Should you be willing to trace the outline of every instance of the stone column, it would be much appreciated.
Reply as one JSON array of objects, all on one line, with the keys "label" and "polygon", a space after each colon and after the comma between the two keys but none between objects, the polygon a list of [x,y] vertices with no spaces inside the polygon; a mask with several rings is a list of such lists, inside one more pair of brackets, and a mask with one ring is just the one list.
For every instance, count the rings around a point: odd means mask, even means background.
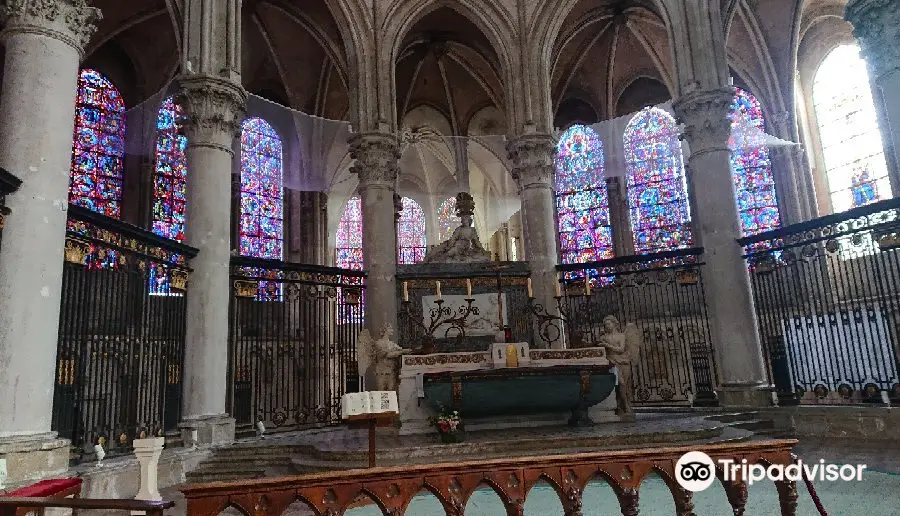
[{"label": "stone column", "polygon": [[381,132],[355,134],[350,141],[351,156],[355,161],[351,172],[358,174],[363,222],[363,243],[364,267],[368,272],[365,313],[366,327],[375,334],[380,333],[387,323],[397,330],[396,239],[389,236],[396,233],[394,196],[399,168],[399,143],[395,135]]},{"label": "stone column", "polygon": [[881,115],[881,131],[885,146],[893,196],[900,196],[900,116],[900,47],[897,43],[900,38],[900,3],[894,0],[850,0],[846,6],[845,18],[854,25],[854,33],[858,39],[871,74],[874,85],[879,91],[874,95],[877,108]]},{"label": "stone column", "polygon": [[731,174],[728,142],[731,129],[728,113],[734,94],[732,88],[692,92],[677,100],[673,107],[680,122],[685,124],[684,137],[691,150],[688,166],[691,183],[711,195],[694,194],[694,224],[697,234],[697,244],[705,248],[704,289],[712,341],[716,348],[721,383],[718,392],[721,404],[739,406],[750,405],[761,406],[769,404],[768,384],[761,349],[757,323],[749,276],[742,254],[742,249],[735,240],[741,236],[740,224]]},{"label": "stone column", "polygon": [[[529,262],[534,293],[537,302],[541,304],[551,313],[556,313],[556,302],[554,297],[558,280],[555,266],[559,263],[555,219],[555,197],[553,189],[555,139],[549,134],[530,133],[511,139],[507,147],[513,170],[513,176],[517,183],[521,199],[525,254]],[[564,342],[554,343],[554,347],[566,347]],[[536,340],[536,346],[541,346],[540,342]]]},{"label": "stone column", "polygon": [[6,217],[0,259],[0,430],[0,458],[6,459],[11,487],[65,472],[68,467],[68,443],[51,430],[51,425],[63,265],[63,253],[78,71],[83,52],[101,13],[81,0],[6,0],[0,7],[0,23],[6,22],[0,36],[6,48],[0,109],[0,165],[23,180],[20,189],[5,200],[12,213]]},{"label": "stone column", "polygon": [[229,266],[231,251],[231,176],[234,139],[239,133],[247,96],[240,84],[211,75],[193,74],[180,77],[181,100],[187,119],[184,124],[188,145],[186,155],[189,173],[187,183],[186,242],[201,251],[191,262],[192,271],[187,296],[187,323],[185,351],[183,416],[181,426],[186,437],[193,430],[198,430],[198,444],[212,444],[230,442],[234,437],[234,420],[226,412],[228,356],[228,307],[230,295]]}]

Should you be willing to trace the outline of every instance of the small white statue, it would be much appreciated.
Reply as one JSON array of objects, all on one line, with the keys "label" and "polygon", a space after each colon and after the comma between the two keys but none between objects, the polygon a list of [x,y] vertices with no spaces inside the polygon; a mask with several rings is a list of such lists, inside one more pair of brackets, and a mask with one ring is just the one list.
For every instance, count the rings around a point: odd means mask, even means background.
[{"label": "small white statue", "polygon": [[96,462],[96,467],[102,467],[102,462],[105,457],[106,453],[103,447],[102,441],[101,441],[94,445],[94,449],[96,456],[97,461]]},{"label": "small white statue", "polygon": [[368,329],[363,329],[358,336],[357,345],[357,357],[360,374],[367,378],[374,377],[374,389],[368,387],[368,390],[387,391],[394,391],[398,389],[399,357],[412,351],[403,348],[391,340],[393,329],[390,324],[386,324],[378,341],[373,339]]},{"label": "small white statue", "polygon": [[617,318],[611,315],[604,318],[604,333],[598,339],[600,345],[605,348],[608,360],[616,367],[618,374],[617,405],[616,413],[622,416],[633,416],[633,410],[631,402],[633,393],[632,382],[632,364],[637,363],[639,359],[642,340],[641,333],[635,323],[628,323],[623,331]]}]

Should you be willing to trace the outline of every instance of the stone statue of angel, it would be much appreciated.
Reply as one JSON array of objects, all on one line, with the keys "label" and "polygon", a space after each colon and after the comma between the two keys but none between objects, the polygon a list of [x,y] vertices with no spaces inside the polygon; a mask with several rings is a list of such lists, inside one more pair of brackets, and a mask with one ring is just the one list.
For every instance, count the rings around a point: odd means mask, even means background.
[{"label": "stone statue of angel", "polygon": [[363,329],[360,333],[357,340],[357,359],[360,374],[368,381],[373,383],[374,388],[369,390],[385,391],[398,390],[399,357],[412,351],[403,348],[391,340],[394,331],[390,324],[386,324],[380,337],[375,341],[368,329]]},{"label": "stone statue of angel", "polygon": [[617,402],[616,414],[633,417],[633,410],[631,402],[633,393],[632,380],[632,368],[639,360],[642,335],[635,323],[628,323],[623,330],[616,316],[609,315],[603,319],[604,332],[598,339],[601,346],[606,347],[607,359],[616,367],[618,375]]}]

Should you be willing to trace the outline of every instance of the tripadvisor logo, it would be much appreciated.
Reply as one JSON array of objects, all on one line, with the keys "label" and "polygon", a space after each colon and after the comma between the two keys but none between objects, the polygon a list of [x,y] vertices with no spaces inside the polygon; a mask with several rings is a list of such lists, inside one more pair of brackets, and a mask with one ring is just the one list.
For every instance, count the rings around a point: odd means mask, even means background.
[{"label": "tripadvisor logo", "polygon": [[[847,465],[825,464],[824,459],[811,465],[798,460],[795,464],[785,465],[775,464],[767,466],[760,464],[749,464],[745,459],[739,462],[733,459],[718,459],[719,469],[724,481],[732,481],[741,478],[749,485],[765,479],[776,481],[801,481],[805,478],[821,481],[861,481],[866,465]],[[692,492],[698,492],[706,489],[716,480],[716,464],[706,453],[693,451],[685,454],[676,462],[675,474],[676,480],[681,487]]]}]

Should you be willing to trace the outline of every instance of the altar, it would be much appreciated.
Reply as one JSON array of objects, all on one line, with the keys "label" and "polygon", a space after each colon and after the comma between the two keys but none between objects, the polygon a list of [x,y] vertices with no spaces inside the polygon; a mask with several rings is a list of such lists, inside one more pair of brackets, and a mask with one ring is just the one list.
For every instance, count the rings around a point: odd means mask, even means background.
[{"label": "altar", "polygon": [[402,358],[398,396],[402,435],[433,433],[435,429],[428,420],[443,409],[460,411],[466,429],[470,431],[560,425],[584,425],[621,420],[615,413],[615,397],[616,379],[615,369],[607,359],[605,348],[586,348],[573,350],[531,349],[527,342],[515,343],[495,343],[485,351],[407,355]]}]

